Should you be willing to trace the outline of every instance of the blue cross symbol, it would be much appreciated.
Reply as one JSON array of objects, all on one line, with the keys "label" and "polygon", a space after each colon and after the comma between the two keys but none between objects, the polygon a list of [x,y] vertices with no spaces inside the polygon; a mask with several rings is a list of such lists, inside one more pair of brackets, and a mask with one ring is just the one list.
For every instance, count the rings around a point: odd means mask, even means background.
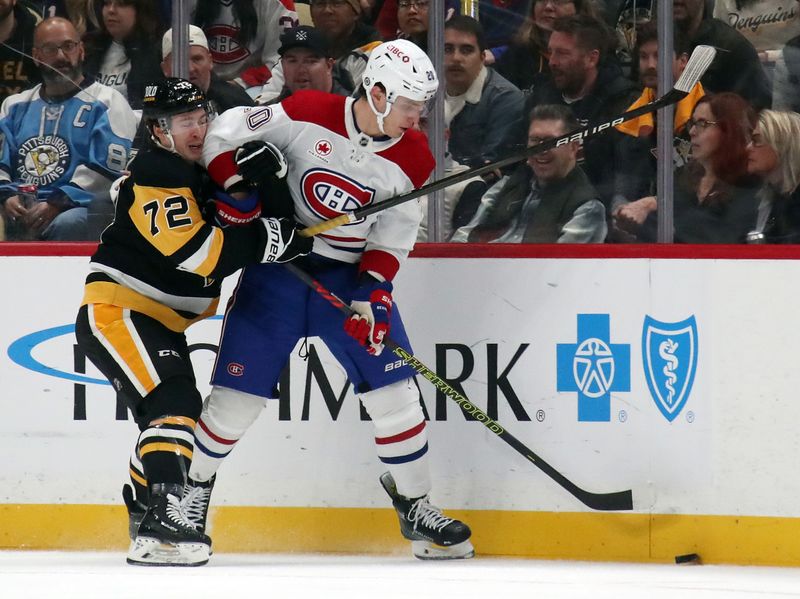
[{"label": "blue cross symbol", "polygon": [[610,318],[608,314],[578,314],[577,319],[577,344],[557,344],[557,392],[578,392],[578,421],[597,422],[610,422],[610,392],[630,392],[630,344],[610,344]]}]

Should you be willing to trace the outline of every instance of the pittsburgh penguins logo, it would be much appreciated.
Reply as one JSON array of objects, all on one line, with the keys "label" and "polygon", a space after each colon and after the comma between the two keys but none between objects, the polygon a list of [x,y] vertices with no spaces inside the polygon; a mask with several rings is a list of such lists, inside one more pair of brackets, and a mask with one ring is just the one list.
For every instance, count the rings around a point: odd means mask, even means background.
[{"label": "pittsburgh penguins logo", "polygon": [[375,194],[375,190],[360,184],[354,180],[336,172],[321,168],[309,169],[303,176],[300,185],[304,200],[311,210],[323,219],[331,219],[352,211],[372,203]]},{"label": "pittsburgh penguins logo", "polygon": [[42,186],[51,184],[61,178],[65,173],[70,162],[70,150],[66,141],[58,135],[48,135],[28,139],[20,147],[17,152],[18,156],[17,172],[21,181]]}]

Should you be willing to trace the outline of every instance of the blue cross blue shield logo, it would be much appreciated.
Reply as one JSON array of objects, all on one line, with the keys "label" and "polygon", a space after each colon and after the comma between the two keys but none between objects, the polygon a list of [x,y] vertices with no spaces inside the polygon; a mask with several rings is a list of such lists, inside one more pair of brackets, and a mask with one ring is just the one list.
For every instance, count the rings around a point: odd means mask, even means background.
[{"label": "blue cross blue shield logo", "polygon": [[610,318],[608,314],[579,314],[577,318],[577,343],[557,344],[557,392],[578,392],[578,421],[597,422],[610,422],[610,402],[611,392],[630,392],[630,344],[610,343]]},{"label": "blue cross blue shield logo", "polygon": [[694,380],[697,365],[698,349],[698,337],[696,321],[693,315],[685,320],[673,323],[661,322],[647,315],[644,320],[642,342],[643,361],[645,377],[652,397],[656,405],[667,420],[671,422],[677,417],[688,400]]}]

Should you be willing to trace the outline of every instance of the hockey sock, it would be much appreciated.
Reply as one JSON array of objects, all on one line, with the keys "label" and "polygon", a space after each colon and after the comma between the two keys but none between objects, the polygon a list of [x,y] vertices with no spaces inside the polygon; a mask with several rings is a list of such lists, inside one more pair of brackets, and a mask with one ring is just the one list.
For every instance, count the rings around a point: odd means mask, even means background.
[{"label": "hockey sock", "polygon": [[195,426],[194,420],[183,416],[164,416],[150,422],[147,428],[140,434],[138,442],[138,452],[141,457],[144,473],[150,486],[161,483],[184,485],[192,458],[193,450],[193,430]]},{"label": "hockey sock", "polygon": [[361,395],[361,401],[372,419],[375,431],[375,440],[378,457],[391,473],[396,483],[398,493],[406,497],[415,498],[428,494],[431,488],[431,483],[428,459],[428,447],[425,417],[419,401],[418,391],[411,378]]},{"label": "hockey sock", "polygon": [[129,473],[132,486],[134,490],[134,496],[137,501],[144,505],[148,505],[148,486],[146,477],[144,473],[144,468],[138,452],[139,445],[138,440],[132,450],[129,463]]},{"label": "hockey sock", "polygon": [[195,454],[189,475],[193,480],[205,482],[210,479],[216,472],[222,462],[233,449],[235,445],[260,414],[265,405],[265,398],[223,387],[214,386],[204,405],[195,433]]}]

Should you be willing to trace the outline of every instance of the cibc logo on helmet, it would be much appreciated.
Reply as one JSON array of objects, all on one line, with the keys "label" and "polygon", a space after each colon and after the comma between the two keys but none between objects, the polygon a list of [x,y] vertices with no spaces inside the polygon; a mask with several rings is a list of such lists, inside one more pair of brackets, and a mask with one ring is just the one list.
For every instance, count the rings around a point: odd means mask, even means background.
[{"label": "cibc logo on helmet", "polygon": [[387,50],[398,57],[401,61],[405,63],[410,62],[410,57],[401,50],[394,45],[388,45]]}]

